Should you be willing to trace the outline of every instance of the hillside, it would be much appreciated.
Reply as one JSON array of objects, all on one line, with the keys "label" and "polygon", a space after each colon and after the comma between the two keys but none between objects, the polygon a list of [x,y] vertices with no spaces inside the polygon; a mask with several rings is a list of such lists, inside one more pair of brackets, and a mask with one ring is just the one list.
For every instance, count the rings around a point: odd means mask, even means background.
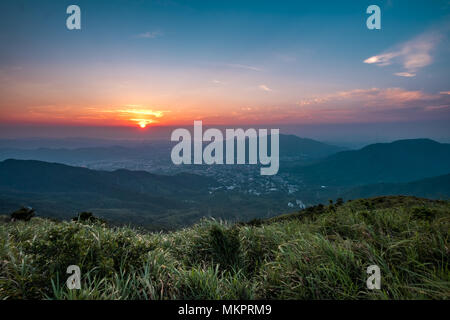
[{"label": "hillside", "polygon": [[279,148],[281,157],[297,157],[301,156],[305,158],[313,159],[322,158],[344,150],[346,149],[344,148],[324,143],[311,139],[303,138],[293,135],[286,135],[280,134],[280,138],[279,140],[280,144]]},{"label": "hillside", "polygon": [[[371,199],[362,199],[338,205],[318,206],[293,214],[270,219],[232,225],[227,223],[208,220],[189,228],[165,234],[157,233],[144,233],[130,228],[111,228],[101,224],[85,224],[78,222],[58,222],[35,218],[28,222],[0,222],[0,299],[450,299],[449,255],[450,203],[411,197],[380,197]],[[78,265],[81,270],[81,290],[68,290],[65,285],[67,265]],[[366,286],[366,267],[377,264],[381,271],[381,290],[369,290]]]},{"label": "hillside", "polygon": [[442,199],[446,200],[450,199],[450,174],[424,179],[407,183],[384,183],[367,185],[353,188],[341,195],[344,199],[349,199],[371,197],[383,195],[411,195],[428,198],[437,199]]},{"label": "hillside", "polygon": [[[150,225],[156,223],[159,227],[168,223],[164,222],[153,222],[160,217],[169,218],[168,211],[172,210],[172,216],[181,209],[186,215],[191,211],[189,206],[183,199],[194,199],[208,193],[208,188],[217,185],[213,179],[202,176],[184,173],[172,176],[158,175],[140,171],[117,170],[112,172],[91,170],[84,168],[31,160],[7,160],[0,163],[0,212],[7,212],[15,210],[21,206],[33,206],[41,215],[62,218],[67,218],[79,211],[93,211],[101,214],[108,219],[126,223],[132,222],[143,225]],[[190,218],[196,220],[204,214],[197,207],[196,216]],[[173,224],[178,223],[176,218]]]},{"label": "hillside", "polygon": [[209,187],[217,185],[215,181],[207,177],[184,173],[173,176],[151,174],[144,171],[117,170],[112,172],[100,171],[54,163],[30,160],[11,160],[0,161],[0,188],[11,189],[26,192],[93,192],[106,195],[114,194],[132,196],[137,193],[154,195],[185,194],[191,194],[193,189],[205,190]]},{"label": "hillside", "polygon": [[401,140],[390,143],[380,143],[370,145],[359,150],[339,152],[317,163],[306,166],[300,166],[290,169],[290,173],[298,175],[303,178],[306,183],[321,185],[344,186],[380,183],[396,183],[407,182],[450,173],[450,144],[443,144],[427,139],[414,139],[410,140]]},{"label": "hillside", "polygon": [[[226,189],[213,178],[200,175],[185,173],[170,175],[153,174],[143,171],[131,171],[122,169],[113,171],[100,171],[54,163],[29,160],[7,160],[0,163],[0,213],[9,213],[23,206],[30,206],[36,209],[38,216],[67,219],[82,211],[89,211],[108,220],[123,224],[133,224],[153,230],[170,229],[190,225],[197,222],[204,216],[211,216],[214,212],[214,217],[231,220],[244,220],[272,216],[280,212],[286,212],[289,199],[281,193],[268,194],[264,197]],[[211,193],[210,189],[217,190]]]}]

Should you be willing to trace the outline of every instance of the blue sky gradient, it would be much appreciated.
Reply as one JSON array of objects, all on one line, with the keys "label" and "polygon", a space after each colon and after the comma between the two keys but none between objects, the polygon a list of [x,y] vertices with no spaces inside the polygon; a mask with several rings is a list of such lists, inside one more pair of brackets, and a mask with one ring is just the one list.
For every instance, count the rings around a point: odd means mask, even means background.
[{"label": "blue sky gradient", "polygon": [[[48,1],[2,1],[0,5],[0,96],[0,126],[23,125],[27,124],[106,126],[134,125],[131,113],[145,114],[148,124],[169,125],[188,123],[198,119],[214,124],[236,123],[241,124],[306,125],[339,123],[410,122],[426,121],[431,130],[433,121],[450,120],[450,81],[449,65],[450,1],[183,1],[128,1],[120,0],[98,1]],[[68,31],[65,26],[66,8],[73,3],[79,5],[82,13],[82,30]],[[367,30],[365,9],[372,4],[380,5],[382,15],[381,30]]]}]

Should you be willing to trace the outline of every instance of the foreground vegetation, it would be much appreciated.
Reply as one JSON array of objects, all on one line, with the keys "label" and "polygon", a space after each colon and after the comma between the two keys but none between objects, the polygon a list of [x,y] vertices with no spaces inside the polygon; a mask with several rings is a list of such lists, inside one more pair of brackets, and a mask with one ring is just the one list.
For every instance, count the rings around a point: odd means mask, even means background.
[{"label": "foreground vegetation", "polygon": [[[149,233],[126,227],[112,228],[100,221],[85,221],[59,222],[35,217],[29,221],[0,222],[0,299],[450,299],[449,251],[450,203],[409,197],[381,197],[313,207],[295,214],[231,225],[221,221],[205,220],[192,227],[169,233]],[[381,268],[381,290],[369,290],[366,286],[366,268],[374,263]],[[67,278],[66,269],[70,265],[79,265],[82,277],[80,290],[68,290],[65,284]]]}]

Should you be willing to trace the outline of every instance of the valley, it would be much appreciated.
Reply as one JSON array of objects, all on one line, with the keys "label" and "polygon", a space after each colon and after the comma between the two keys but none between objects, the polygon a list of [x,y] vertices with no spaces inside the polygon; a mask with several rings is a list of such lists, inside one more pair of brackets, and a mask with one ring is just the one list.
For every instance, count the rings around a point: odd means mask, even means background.
[{"label": "valley", "polygon": [[450,170],[450,145],[425,139],[403,140],[390,143],[369,145],[361,149],[348,151],[312,140],[292,136],[280,135],[281,150],[280,171],[276,176],[261,176],[257,165],[173,165],[169,158],[170,145],[158,142],[135,146],[107,146],[69,149],[53,148],[18,149],[0,148],[0,212],[7,213],[22,206],[31,206],[42,216],[67,219],[82,211],[88,211],[117,223],[139,225],[152,230],[177,228],[195,223],[205,216],[233,221],[247,221],[258,218],[266,218],[342,198],[348,200],[362,197],[401,194],[426,197],[434,199],[449,199],[450,193],[448,174]]}]

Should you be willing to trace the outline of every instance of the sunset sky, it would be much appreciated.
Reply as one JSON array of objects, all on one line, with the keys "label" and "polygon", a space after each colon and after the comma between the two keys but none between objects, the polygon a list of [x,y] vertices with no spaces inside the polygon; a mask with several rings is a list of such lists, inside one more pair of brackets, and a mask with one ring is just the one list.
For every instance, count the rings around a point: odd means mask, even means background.
[{"label": "sunset sky", "polygon": [[[137,127],[191,125],[195,119],[210,125],[303,125],[417,123],[433,130],[434,124],[450,120],[450,0],[417,1],[193,1],[116,1],[35,1],[7,0],[0,3],[0,127],[41,126],[111,127],[124,126]],[[372,4],[379,4],[382,12],[382,30],[367,30],[365,9]],[[82,29],[70,31],[66,28],[66,7],[75,3],[81,7]]]}]

